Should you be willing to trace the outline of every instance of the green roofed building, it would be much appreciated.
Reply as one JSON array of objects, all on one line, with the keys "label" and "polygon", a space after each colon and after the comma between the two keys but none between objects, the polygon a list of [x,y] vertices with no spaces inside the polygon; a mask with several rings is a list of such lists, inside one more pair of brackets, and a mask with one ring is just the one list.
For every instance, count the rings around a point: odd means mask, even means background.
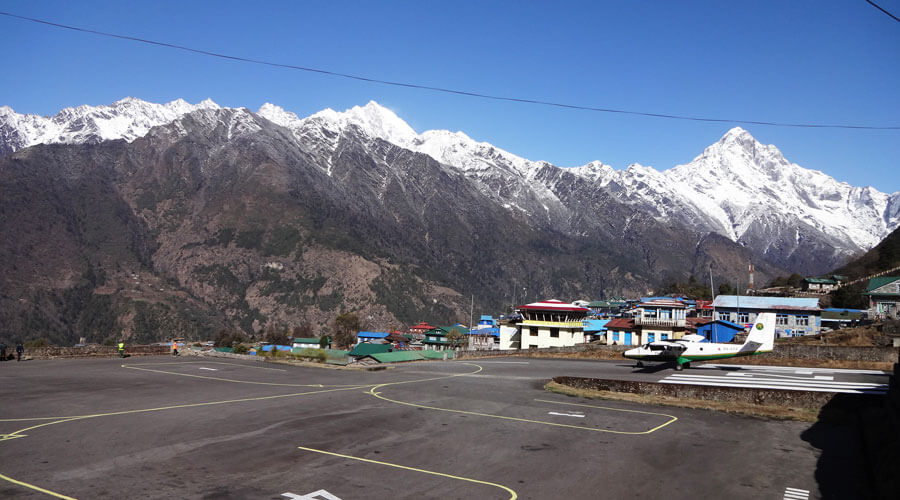
[{"label": "green roofed building", "polygon": [[402,362],[417,361],[425,359],[420,353],[419,351],[394,351],[392,352],[374,353],[360,358],[359,361],[364,364],[373,362],[382,363],[393,363]]},{"label": "green roofed building", "polygon": [[297,338],[293,339],[292,348],[320,348],[320,338],[312,338]]},{"label": "green roofed building", "polygon": [[392,350],[392,344],[383,344],[361,343],[353,347],[353,349],[347,354],[351,357],[358,359],[372,354],[381,353],[386,353]]},{"label": "green roofed building", "polygon": [[862,293],[870,298],[870,314],[874,314],[875,318],[897,318],[900,313],[900,277],[895,276],[893,277],[877,277],[870,279],[866,292]]},{"label": "green roofed building", "polygon": [[416,351],[420,354],[426,359],[443,359],[445,354],[447,357],[447,359],[453,359],[454,352],[451,350],[440,351],[430,350],[423,350],[421,351]]},{"label": "green roofed building", "polygon": [[469,329],[461,325],[456,325],[454,326],[446,326],[436,327],[424,333],[426,334],[422,344],[424,344],[431,349],[438,350],[444,350],[451,349],[450,343],[447,339],[448,334],[454,329],[459,331],[462,335],[466,335],[469,333]]}]

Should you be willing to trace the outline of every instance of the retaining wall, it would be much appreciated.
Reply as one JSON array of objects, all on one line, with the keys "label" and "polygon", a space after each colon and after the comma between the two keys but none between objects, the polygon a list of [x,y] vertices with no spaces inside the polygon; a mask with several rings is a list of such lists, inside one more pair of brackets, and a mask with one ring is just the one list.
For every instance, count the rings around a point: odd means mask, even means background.
[{"label": "retaining wall", "polygon": [[[114,346],[89,345],[84,347],[55,347],[55,346],[35,348],[25,348],[23,356],[33,359],[47,359],[70,358],[93,357],[107,357],[118,356],[118,348]],[[126,345],[125,349],[125,353],[131,356],[138,356],[167,354],[171,354],[171,348],[167,346],[137,345]],[[15,346],[11,349],[7,348],[7,355],[11,351],[15,355]]]},{"label": "retaining wall", "polygon": [[575,377],[554,377],[553,381],[561,384],[580,389],[645,394],[704,400],[738,402],[761,405],[810,408],[818,410],[834,398],[835,393],[747,388],[740,388],[658,383]]}]

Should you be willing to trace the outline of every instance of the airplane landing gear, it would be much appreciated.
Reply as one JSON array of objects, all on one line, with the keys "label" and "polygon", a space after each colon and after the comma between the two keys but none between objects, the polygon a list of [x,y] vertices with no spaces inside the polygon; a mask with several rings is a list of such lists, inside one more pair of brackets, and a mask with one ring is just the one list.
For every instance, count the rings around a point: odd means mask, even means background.
[{"label": "airplane landing gear", "polygon": [[642,361],[637,361],[635,366],[638,368],[640,368],[644,367],[644,365]]},{"label": "airplane landing gear", "polygon": [[684,367],[682,364],[678,363],[676,363],[674,368],[675,368],[676,371],[682,371]]}]

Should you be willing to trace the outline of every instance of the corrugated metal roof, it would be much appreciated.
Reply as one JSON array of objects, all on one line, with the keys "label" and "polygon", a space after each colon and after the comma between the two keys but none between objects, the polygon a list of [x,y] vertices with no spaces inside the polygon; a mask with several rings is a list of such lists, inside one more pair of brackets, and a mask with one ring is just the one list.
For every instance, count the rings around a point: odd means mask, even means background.
[{"label": "corrugated metal roof", "polygon": [[608,319],[603,320],[582,320],[583,327],[585,332],[592,331],[604,331],[607,329],[606,326],[612,320]]},{"label": "corrugated metal roof", "polygon": [[630,318],[615,318],[611,320],[606,324],[606,330],[617,329],[634,329],[634,320]]},{"label": "corrugated metal roof", "polygon": [[380,353],[389,352],[393,347],[389,344],[382,344],[360,343],[351,350],[348,354],[351,356],[364,356],[376,353]]},{"label": "corrugated metal roof", "polygon": [[677,299],[669,298],[655,298],[655,299],[643,301],[637,307],[657,307],[680,308],[686,308],[685,304],[681,301]]},{"label": "corrugated metal roof", "polygon": [[320,339],[318,338],[293,338],[293,343],[313,344],[317,344],[318,346]]},{"label": "corrugated metal roof", "polygon": [[870,279],[868,285],[866,292],[868,293],[894,281],[900,280],[900,277],[876,277]]},{"label": "corrugated metal roof", "polygon": [[443,351],[429,350],[423,350],[417,352],[427,359],[443,359],[443,356],[446,352],[447,356],[447,359],[453,359],[454,352],[447,350]]},{"label": "corrugated metal roof", "polygon": [[751,309],[796,310],[819,311],[819,298],[773,297],[720,295],[715,298],[713,305],[716,308],[732,308]]},{"label": "corrugated metal roof", "polygon": [[389,334],[386,332],[378,332],[360,331],[357,336],[364,338],[386,338]]},{"label": "corrugated metal roof", "polygon": [[393,351],[395,352],[373,353],[368,356],[381,363],[389,363],[411,361],[421,360],[425,358],[416,351]]},{"label": "corrugated metal roof", "polygon": [[518,309],[533,310],[547,310],[556,311],[579,312],[588,312],[589,309],[554,299],[539,302],[537,302],[519,306]]}]

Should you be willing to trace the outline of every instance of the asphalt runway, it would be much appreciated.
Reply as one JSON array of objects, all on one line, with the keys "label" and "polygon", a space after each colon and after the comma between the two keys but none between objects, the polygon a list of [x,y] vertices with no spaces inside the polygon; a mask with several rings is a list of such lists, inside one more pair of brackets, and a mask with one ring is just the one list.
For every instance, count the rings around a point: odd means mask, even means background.
[{"label": "asphalt runway", "polygon": [[[551,376],[603,376],[663,380],[672,370],[635,369],[627,362],[505,358],[464,361],[408,363],[375,373],[211,358],[161,357],[36,361],[0,364],[0,498],[97,498],[306,499],[483,498],[487,499],[708,498],[850,498],[867,496],[857,432],[843,426],[766,420],[706,411],[567,397],[541,389]],[[863,381],[878,374],[857,374]]]}]

